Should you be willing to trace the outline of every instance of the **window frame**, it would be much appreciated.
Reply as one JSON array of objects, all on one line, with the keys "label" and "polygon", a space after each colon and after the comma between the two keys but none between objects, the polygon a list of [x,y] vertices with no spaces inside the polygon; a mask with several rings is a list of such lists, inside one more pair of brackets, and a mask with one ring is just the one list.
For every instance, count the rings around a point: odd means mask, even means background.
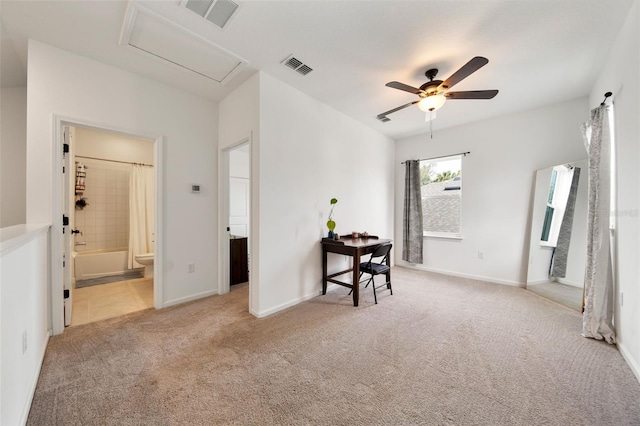
[{"label": "window frame", "polygon": [[[423,238],[429,238],[452,239],[460,240],[463,239],[462,226],[462,211],[463,189],[461,183],[459,191],[459,198],[460,200],[458,212],[458,232],[428,231],[423,228]],[[422,169],[423,164],[437,163],[445,161],[458,160],[460,165],[460,174],[461,180],[463,175],[463,164],[462,158],[466,155],[462,154],[452,155],[432,158],[428,159],[420,160],[420,168]],[[424,205],[423,207],[423,216],[424,214]]]}]

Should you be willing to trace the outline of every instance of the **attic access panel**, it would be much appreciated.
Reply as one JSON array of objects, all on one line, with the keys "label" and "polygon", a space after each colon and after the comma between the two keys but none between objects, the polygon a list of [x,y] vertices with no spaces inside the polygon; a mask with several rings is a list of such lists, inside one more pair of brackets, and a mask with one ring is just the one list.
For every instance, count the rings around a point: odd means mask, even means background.
[{"label": "attic access panel", "polygon": [[169,65],[207,78],[222,84],[226,83],[240,70],[247,65],[246,61],[201,36],[138,4],[130,3],[125,18],[121,35],[120,44],[129,46],[144,54]]}]

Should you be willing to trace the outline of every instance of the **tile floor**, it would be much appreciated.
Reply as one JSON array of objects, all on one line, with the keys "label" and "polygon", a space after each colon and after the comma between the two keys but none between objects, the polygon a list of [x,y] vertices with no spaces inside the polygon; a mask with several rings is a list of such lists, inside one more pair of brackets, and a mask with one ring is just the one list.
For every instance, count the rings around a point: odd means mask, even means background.
[{"label": "tile floor", "polygon": [[73,289],[72,300],[73,305],[71,326],[79,325],[122,315],[153,307],[154,303],[153,278],[140,278],[136,279]]}]

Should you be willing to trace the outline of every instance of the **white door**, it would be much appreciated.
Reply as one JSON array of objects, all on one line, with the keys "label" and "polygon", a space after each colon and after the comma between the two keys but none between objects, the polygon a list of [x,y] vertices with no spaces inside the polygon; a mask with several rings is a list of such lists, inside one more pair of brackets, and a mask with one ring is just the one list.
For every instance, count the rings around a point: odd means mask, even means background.
[{"label": "white door", "polygon": [[75,188],[75,166],[71,161],[71,155],[70,151],[71,141],[71,134],[69,126],[65,126],[63,130],[63,142],[65,146],[63,150],[63,175],[62,180],[63,188],[62,195],[63,217],[65,218],[63,224],[63,245],[62,249],[63,261],[64,305],[64,322],[65,326],[71,325],[72,309],[72,265],[71,230],[73,222],[73,210],[69,207],[73,204],[75,192],[72,189],[72,184]]},{"label": "white door", "polygon": [[230,234],[236,236],[245,237],[249,237],[249,179],[245,178],[229,177],[229,222]]}]

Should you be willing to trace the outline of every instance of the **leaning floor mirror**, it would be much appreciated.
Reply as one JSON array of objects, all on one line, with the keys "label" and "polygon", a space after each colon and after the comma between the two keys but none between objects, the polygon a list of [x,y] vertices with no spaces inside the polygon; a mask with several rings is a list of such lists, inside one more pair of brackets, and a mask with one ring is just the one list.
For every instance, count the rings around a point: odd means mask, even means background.
[{"label": "leaning floor mirror", "polygon": [[583,290],[587,244],[587,205],[588,165],[587,160],[561,164],[537,171],[532,209],[529,260],[526,289],[530,291],[581,312],[583,305]]}]

